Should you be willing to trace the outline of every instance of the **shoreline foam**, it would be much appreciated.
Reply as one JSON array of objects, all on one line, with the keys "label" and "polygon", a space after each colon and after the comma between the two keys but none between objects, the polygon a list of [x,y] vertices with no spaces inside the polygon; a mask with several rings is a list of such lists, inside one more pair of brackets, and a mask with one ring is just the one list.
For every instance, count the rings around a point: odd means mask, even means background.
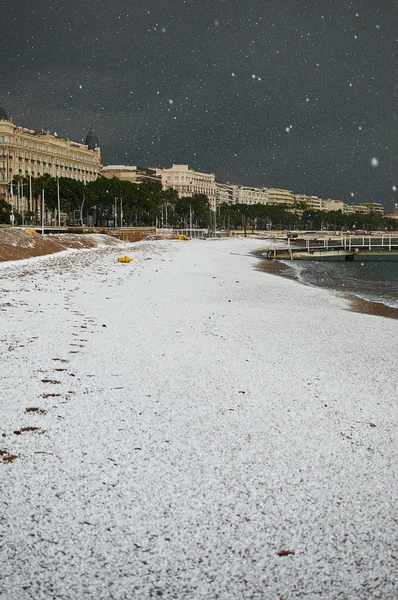
[{"label": "shoreline foam", "polygon": [[373,315],[393,319],[398,319],[398,308],[392,307],[381,301],[373,301],[362,298],[358,295],[351,292],[347,293],[320,286],[310,285],[295,276],[293,269],[289,269],[285,264],[279,261],[266,259],[259,256],[260,252],[253,253],[259,260],[259,264],[255,267],[264,272],[295,281],[307,287],[313,287],[317,289],[324,289],[340,297],[348,299],[350,303],[349,310],[363,314]]}]

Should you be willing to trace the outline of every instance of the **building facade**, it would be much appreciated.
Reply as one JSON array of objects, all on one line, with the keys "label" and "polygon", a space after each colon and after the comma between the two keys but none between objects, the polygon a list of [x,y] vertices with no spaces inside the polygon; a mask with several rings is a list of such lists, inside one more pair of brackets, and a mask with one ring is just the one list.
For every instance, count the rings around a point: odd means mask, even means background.
[{"label": "building facade", "polygon": [[230,204],[246,204],[250,205],[261,204],[283,204],[289,206],[294,204],[295,197],[292,191],[273,188],[260,188],[228,184],[217,183],[217,204],[227,203]]},{"label": "building facade", "polygon": [[346,209],[347,205],[342,201],[340,200],[336,200],[328,198],[329,199],[322,199],[321,204],[321,206],[322,210],[327,211],[341,211],[346,214]]},{"label": "building facade", "polygon": [[254,204],[268,204],[268,194],[269,190],[266,188],[258,188],[246,186],[233,186],[234,203],[253,205]]},{"label": "building facade", "polygon": [[161,179],[160,175],[156,175],[158,169],[124,165],[108,165],[101,168],[101,176],[111,179],[115,177],[123,181],[139,184],[146,179]]},{"label": "building facade", "polygon": [[384,214],[384,210],[383,206],[379,203],[364,202],[357,205],[353,206],[354,212],[358,213],[367,214],[375,213],[383,215]]},{"label": "building facade", "polygon": [[66,177],[78,180],[85,183],[97,179],[101,170],[101,156],[97,138],[91,129],[84,144],[61,138],[48,132],[41,132],[14,124],[7,116],[3,108],[0,114],[0,197],[10,202],[11,198],[10,183],[17,175],[25,177],[38,177],[47,173],[53,177]]},{"label": "building facade", "polygon": [[189,169],[188,165],[173,164],[171,168],[157,169],[156,174],[161,177],[163,189],[175,189],[180,197],[191,197],[195,194],[205,194],[209,199],[211,207],[215,209],[218,195],[215,179],[215,175],[206,173],[199,172]]},{"label": "building facade", "polygon": [[320,211],[322,208],[322,200],[316,196],[312,196],[304,194],[295,194],[295,202],[305,205],[305,209],[303,210],[307,210]]}]

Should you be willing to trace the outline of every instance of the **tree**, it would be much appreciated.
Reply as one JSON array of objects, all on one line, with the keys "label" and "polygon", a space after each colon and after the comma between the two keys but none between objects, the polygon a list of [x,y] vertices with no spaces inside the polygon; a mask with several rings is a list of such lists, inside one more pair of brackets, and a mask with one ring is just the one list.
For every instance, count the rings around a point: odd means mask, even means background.
[{"label": "tree", "polygon": [[5,224],[9,224],[10,222],[11,209],[12,209],[11,205],[5,201],[6,200],[0,198],[0,223]]},{"label": "tree", "polygon": [[170,225],[174,225],[176,217],[175,212],[175,207],[179,199],[177,190],[173,188],[169,188],[169,189],[162,191],[162,216],[164,213],[164,223],[166,227]]},{"label": "tree", "polygon": [[137,205],[140,224],[148,226],[155,226],[157,222],[161,219],[163,196],[161,180],[145,179],[138,187],[138,207]]},{"label": "tree", "polygon": [[174,211],[174,225],[185,228],[189,228],[192,220],[192,226],[196,228],[204,228],[209,226],[210,218],[210,205],[208,197],[203,194],[195,194],[191,197],[183,197],[178,199],[175,204]]}]

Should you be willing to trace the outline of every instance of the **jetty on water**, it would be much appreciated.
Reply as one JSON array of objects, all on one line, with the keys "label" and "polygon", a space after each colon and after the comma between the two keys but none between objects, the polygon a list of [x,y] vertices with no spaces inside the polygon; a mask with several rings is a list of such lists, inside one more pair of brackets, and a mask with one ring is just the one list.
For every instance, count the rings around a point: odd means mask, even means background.
[{"label": "jetty on water", "polygon": [[341,258],[352,262],[356,257],[373,256],[381,257],[386,256],[398,255],[398,235],[363,236],[353,235],[341,235],[343,236],[323,237],[315,237],[305,236],[301,238],[292,239],[288,238],[285,244],[281,244],[281,239],[264,254],[265,257],[270,259],[291,260],[317,260],[331,258]]}]

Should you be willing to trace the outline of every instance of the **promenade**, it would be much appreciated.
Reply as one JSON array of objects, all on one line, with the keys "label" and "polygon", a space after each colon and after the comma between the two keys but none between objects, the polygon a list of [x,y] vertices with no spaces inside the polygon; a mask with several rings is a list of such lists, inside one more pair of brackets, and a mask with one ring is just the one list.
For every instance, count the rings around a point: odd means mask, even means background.
[{"label": "promenade", "polygon": [[[394,600],[398,597],[397,536],[396,508],[398,500],[397,320],[350,312],[347,299],[257,270],[258,260],[248,254],[265,246],[265,241],[246,240],[141,242],[122,250],[111,247],[59,254],[0,266],[0,460],[1,600],[124,600],[161,597],[167,599],[333,599]],[[117,257],[126,253],[134,259],[130,264],[117,263]]]}]

